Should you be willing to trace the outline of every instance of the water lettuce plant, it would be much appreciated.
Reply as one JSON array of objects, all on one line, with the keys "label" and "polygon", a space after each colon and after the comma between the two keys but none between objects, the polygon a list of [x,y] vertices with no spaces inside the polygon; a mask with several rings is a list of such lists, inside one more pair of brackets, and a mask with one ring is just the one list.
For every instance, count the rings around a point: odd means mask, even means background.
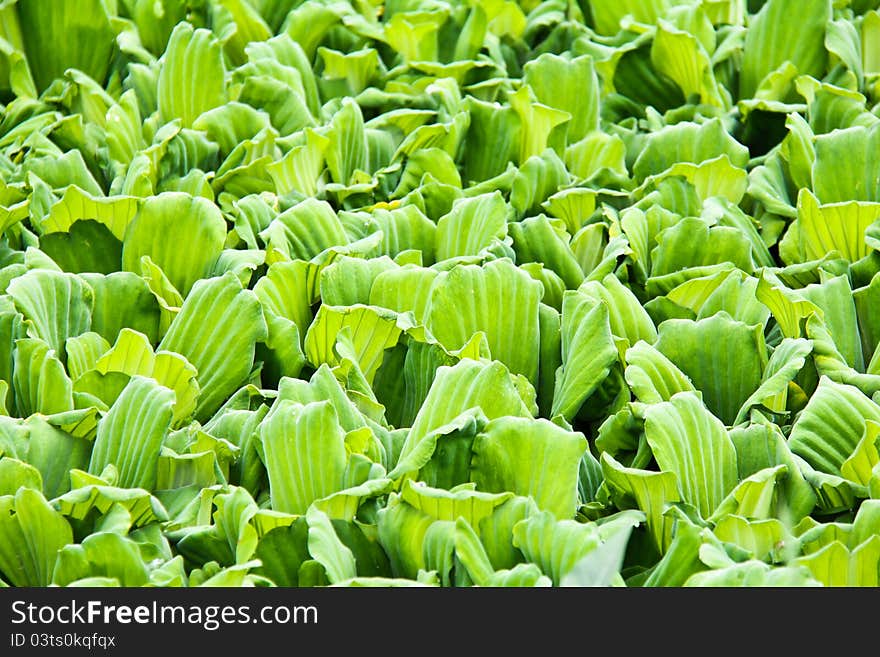
[{"label": "water lettuce plant", "polygon": [[0,584],[12,586],[878,586],[880,562],[880,1],[862,0],[4,0],[0,13]]}]

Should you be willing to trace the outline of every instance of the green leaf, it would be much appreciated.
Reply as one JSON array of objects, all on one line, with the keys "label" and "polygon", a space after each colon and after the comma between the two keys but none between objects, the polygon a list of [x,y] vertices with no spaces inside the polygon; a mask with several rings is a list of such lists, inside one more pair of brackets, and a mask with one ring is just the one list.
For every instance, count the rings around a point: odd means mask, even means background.
[{"label": "green leaf", "polygon": [[513,241],[513,247],[518,261],[524,263],[539,263],[559,276],[568,289],[575,289],[584,281],[584,273],[571,246],[568,234],[564,231],[561,220],[549,219],[542,214],[536,217],[531,217],[509,225],[509,231]]},{"label": "green leaf", "polygon": [[308,545],[309,553],[325,568],[328,580],[332,584],[352,578],[358,575],[357,564],[353,553],[338,537],[328,516],[319,510],[311,508],[305,516],[309,525],[308,534]]},{"label": "green leaf", "polygon": [[580,140],[570,144],[566,149],[564,156],[565,162],[572,176],[580,180],[589,180],[606,170],[623,177],[627,177],[626,154],[626,146],[623,140],[616,135],[610,135],[597,130],[589,133]]},{"label": "green leaf", "polygon": [[381,308],[357,304],[350,306],[331,306],[322,304],[306,334],[304,343],[305,355],[315,368],[324,363],[336,366],[340,361],[339,355],[335,351],[337,341],[344,332],[348,335],[358,363],[362,370],[368,384],[372,384],[375,374],[383,359],[385,350],[392,347],[398,342],[402,329],[398,322],[398,314]]},{"label": "green leaf", "polygon": [[681,585],[687,587],[721,587],[725,588],[740,587],[756,588],[761,587],[779,588],[784,587],[794,587],[798,588],[823,586],[820,582],[815,578],[805,566],[774,566],[755,560],[750,560],[726,567],[693,574]]},{"label": "green leaf", "polygon": [[[79,411],[49,416],[32,415],[21,425],[27,437],[27,443],[21,458],[39,470],[43,484],[43,493],[50,499],[67,492],[71,486],[70,470],[87,468],[93,445],[94,431],[97,415],[95,409]],[[70,426],[58,420],[76,415],[82,424]]]},{"label": "green leaf", "polygon": [[328,169],[333,181],[341,185],[351,185],[356,171],[366,172],[368,168],[368,147],[365,133],[362,113],[359,105],[349,98],[344,98],[340,110],[333,116],[327,135],[329,142],[325,153]]},{"label": "green leaf", "polygon": [[606,587],[624,584],[620,572],[623,565],[628,542],[633,528],[639,526],[641,519],[640,514],[631,512],[621,512],[619,517],[612,516],[599,527],[604,539],[603,543],[583,557],[560,581],[560,586],[581,586]]},{"label": "green leaf", "polygon": [[27,488],[42,492],[43,487],[41,474],[35,467],[23,461],[9,457],[0,458],[0,496],[14,496],[20,488]]},{"label": "green leaf", "polygon": [[165,351],[154,353],[147,336],[127,328],[121,330],[114,345],[95,362],[94,368],[98,373],[119,372],[132,376],[138,375],[152,377],[161,385],[174,391],[175,397],[173,420],[175,425],[190,417],[195,409],[199,393],[196,369],[181,355]]},{"label": "green leaf", "polygon": [[665,0],[624,0],[620,2],[614,2],[610,0],[591,0],[590,5],[592,13],[593,23],[598,33],[604,35],[615,35],[622,27],[621,23],[630,15],[635,22],[646,24],[654,24],[662,15],[668,4]]},{"label": "green leaf", "polygon": [[531,215],[540,212],[542,203],[551,195],[560,188],[569,184],[571,178],[562,159],[553,149],[547,148],[539,154],[530,156],[519,168],[514,175],[511,184],[510,202],[515,211],[517,216]]},{"label": "green leaf", "polygon": [[440,274],[436,269],[425,268],[413,265],[408,265],[395,269],[390,269],[379,274],[374,281],[370,291],[370,305],[388,308],[399,313],[411,312],[418,323],[425,323],[434,283]]},{"label": "green leaf", "polygon": [[867,421],[880,422],[880,407],[854,387],[832,381],[826,377],[822,377],[815,392],[804,409],[797,417],[792,428],[789,443],[792,452],[802,457],[813,467],[823,472],[837,476],[841,476],[841,467],[855,451],[865,433]]},{"label": "green leaf", "polygon": [[267,338],[267,327],[259,301],[252,291],[243,289],[237,277],[231,272],[217,278],[197,281],[159,345],[158,349],[180,354],[198,370],[197,380],[201,391],[195,413],[196,420],[202,420],[213,414],[246,380],[253,364],[256,343]]},{"label": "green leaf", "polygon": [[516,112],[510,107],[502,107],[498,102],[487,102],[468,95],[464,103],[470,122],[465,138],[465,144],[469,155],[464,162],[463,180],[470,182],[487,180],[504,172],[508,165],[518,154],[520,143],[520,121]]},{"label": "green leaf", "polygon": [[74,406],[72,383],[55,351],[42,339],[21,339],[15,341],[15,350],[13,356],[13,366],[12,385],[19,414],[24,417],[37,413],[50,414],[73,410]]},{"label": "green leaf", "polygon": [[[827,55],[824,45],[826,26],[831,18],[831,5],[823,0],[813,0],[803,3],[786,0],[768,0],[751,21],[746,36],[739,88],[739,98],[751,98],[765,78],[785,62],[790,62],[801,75],[820,76],[825,70]],[[787,20],[793,13],[797,11],[798,21]]]},{"label": "green leaf", "polygon": [[533,420],[523,418],[503,417],[490,421],[474,440],[471,479],[481,491],[498,492],[510,491],[518,495],[532,496],[539,509],[549,511],[559,518],[573,518],[577,505],[577,485],[580,460],[588,446],[582,433],[567,431],[543,419]]},{"label": "green leaf", "polygon": [[118,484],[125,488],[141,488],[152,490],[155,486],[157,465],[160,447],[171,424],[174,395],[173,391],[156,383],[153,379],[134,375],[108,413],[99,423],[97,436],[89,465],[89,472],[96,475],[101,473],[107,465],[113,464],[118,472]]},{"label": "green leaf", "polygon": [[536,564],[558,586],[575,568],[580,561],[603,543],[599,529],[595,523],[582,524],[572,520],[558,520],[549,512],[544,511],[516,524],[513,530],[513,544],[521,550],[528,561]]},{"label": "green leaf", "polygon": [[880,563],[880,537],[874,536],[854,549],[849,549],[837,540],[814,553],[794,559],[792,563],[797,566],[806,566],[815,578],[825,586],[840,587],[874,587],[878,585],[878,563]]},{"label": "green leaf", "polygon": [[[859,126],[833,131],[829,134],[816,136],[815,140],[816,160],[812,171],[813,191],[821,204],[848,203],[855,201],[880,202],[880,185],[877,181],[877,170],[878,164],[873,156],[880,141],[880,126],[876,125],[869,128]],[[844,167],[840,166],[841,161],[848,164]]]},{"label": "green leaf", "polygon": [[39,491],[21,487],[14,495],[5,495],[0,498],[0,571],[13,586],[46,587],[51,583],[59,552],[64,546],[73,542],[73,533],[70,526],[63,516],[52,508]]},{"label": "green leaf", "polygon": [[880,435],[880,424],[869,420],[866,424],[865,432],[852,454],[841,466],[841,475],[846,479],[858,485],[869,486],[872,480],[874,467],[880,462],[880,455],[877,448],[877,440]]},{"label": "green leaf", "polygon": [[30,321],[34,337],[41,338],[54,350],[62,362],[66,362],[65,343],[67,339],[89,331],[91,327],[91,315],[94,302],[94,294],[89,285],[76,275],[41,269],[33,269],[15,279],[9,286],[7,291],[15,303],[17,309]]},{"label": "green leaf", "polygon": [[[234,487],[225,492],[207,497],[207,508],[201,510],[201,524],[183,529],[177,548],[182,555],[192,562],[210,565],[211,560],[217,564],[232,566],[247,564],[257,548],[258,542],[257,532],[251,521],[259,510],[253,500],[245,490],[239,487]],[[194,573],[190,573],[191,585]],[[236,587],[242,584],[232,582]],[[209,524],[209,516],[213,523]]]},{"label": "green leaf", "polygon": [[677,84],[686,98],[697,98],[701,103],[722,108],[728,107],[730,103],[729,95],[715,79],[709,52],[697,36],[662,19],[657,23],[657,30],[651,48],[651,57],[652,65],[659,74],[667,76]]},{"label": "green leaf", "polygon": [[537,381],[539,336],[538,307],[541,295],[541,285],[516,267],[507,259],[497,259],[483,266],[469,265],[458,265],[437,277],[431,288],[429,305],[426,311],[426,326],[441,344],[451,351],[458,350],[470,341],[475,333],[484,331],[492,358],[503,362],[512,373],[523,375],[533,382]]},{"label": "green leaf", "polygon": [[[390,496],[387,505],[378,513],[378,528],[379,542],[388,554],[394,576],[414,576],[422,569],[427,569],[428,560],[441,561],[447,560],[448,552],[454,549],[454,523],[460,519],[473,527],[481,527],[481,523],[491,519],[504,504],[514,498],[511,493],[491,494],[464,489],[449,491],[414,484],[408,479],[399,494],[395,493]],[[446,532],[450,540],[448,547],[443,544]],[[508,546],[510,542],[509,530],[507,536]]]},{"label": "green leaf", "polygon": [[453,202],[452,210],[437,221],[436,256],[438,261],[459,256],[477,255],[483,250],[507,235],[507,223],[510,210],[499,191],[468,198],[459,199]]},{"label": "green leaf", "polygon": [[[160,267],[174,287],[186,298],[196,280],[207,277],[221,253],[226,236],[226,225],[218,208],[208,200],[179,192],[166,192],[146,199],[125,233],[122,257],[123,268],[127,271],[140,272],[141,258],[147,256]],[[181,249],[180,244],[187,244],[189,248]]]},{"label": "green leaf", "polygon": [[[51,0],[31,0],[18,5],[18,10],[22,33],[29,36],[24,42],[28,65],[38,89],[41,93],[57,78],[61,78],[67,70],[72,68],[83,72],[102,85],[107,76],[114,49],[115,31],[112,26],[110,12],[102,0],[89,0],[76,6],[68,5],[58,6]],[[44,44],[56,44],[50,48]]]},{"label": "green leaf", "polygon": [[542,54],[526,63],[523,68],[523,80],[532,90],[540,103],[568,113],[571,117],[566,126],[568,143],[572,144],[580,140],[593,130],[597,130],[599,126],[599,87],[592,57],[585,55],[569,59],[548,52]]},{"label": "green leaf", "polygon": [[880,204],[854,201],[821,205],[809,190],[803,189],[798,197],[798,219],[792,223],[780,243],[780,256],[787,265],[822,259],[833,252],[851,262],[855,262],[870,254],[870,249],[865,238],[867,229],[880,217]]},{"label": "green leaf", "polygon": [[160,305],[144,278],[133,272],[117,272],[106,275],[91,273],[82,274],[81,278],[91,287],[94,297],[94,304],[92,312],[91,330],[100,335],[109,342],[114,341],[124,327],[143,333],[152,344],[158,341],[161,310]]},{"label": "green leaf", "polygon": [[707,407],[727,424],[733,424],[744,403],[758,387],[767,364],[762,326],[750,326],[733,320],[724,312],[711,317],[695,322],[688,320],[668,320],[660,325],[656,348],[679,367],[701,393]]},{"label": "green leaf", "polygon": [[531,417],[515,387],[509,371],[499,362],[482,363],[465,358],[453,366],[439,366],[424,403],[420,407],[401,450],[398,467],[388,475],[393,478],[402,473],[401,466],[411,454],[423,448],[422,442],[430,439],[431,433],[450,422],[469,409],[476,407],[489,419],[506,416]]},{"label": "green leaf", "polygon": [[268,577],[279,586],[299,586],[299,571],[302,563],[311,558],[308,549],[308,525],[305,517],[301,516],[288,526],[276,527],[261,537],[254,556],[261,561],[262,565],[258,572]]},{"label": "green leaf", "polygon": [[762,406],[772,411],[783,412],[786,408],[788,386],[795,378],[805,365],[807,356],[812,352],[812,344],[809,340],[785,338],[776,348],[770,358],[763,373],[762,380],[758,387],[743,404],[732,424],[737,425],[745,421],[752,408]]},{"label": "green leaf", "polygon": [[58,558],[51,583],[61,586],[66,586],[78,580],[96,577],[114,578],[121,586],[136,587],[144,586],[148,579],[148,571],[138,545],[131,539],[112,532],[103,531],[89,535],[79,544],[66,546],[59,551]]},{"label": "green leaf", "polygon": [[524,85],[516,92],[507,96],[511,107],[519,118],[521,127],[519,148],[517,162],[522,165],[533,156],[539,156],[550,146],[549,139],[555,128],[563,125],[570,121],[572,115],[568,112],[533,101],[534,93],[528,85]]},{"label": "green leaf", "polygon": [[90,220],[74,222],[68,233],[52,233],[41,237],[41,249],[65,271],[73,273],[91,272],[110,273],[119,270],[122,253],[122,244],[102,225]]},{"label": "green leaf", "polygon": [[[656,238],[657,245],[651,250],[651,276],[657,278],[674,274],[686,269],[727,263],[749,274],[754,268],[752,257],[752,248],[748,238],[735,228],[724,226],[709,226],[707,222],[700,218],[688,217],[659,233]],[[689,250],[685,244],[692,244],[696,239],[703,247],[698,250]]]},{"label": "green leaf", "polygon": [[286,195],[296,191],[307,196],[314,196],[318,190],[318,180],[324,168],[325,163],[324,154],[331,140],[306,127],[305,132],[305,143],[291,148],[281,159],[266,166],[266,171],[273,181],[276,191],[281,195]]},{"label": "green leaf", "polygon": [[748,520],[740,516],[729,515],[715,525],[713,532],[721,541],[734,544],[749,551],[753,558],[760,560],[768,560],[773,559],[786,539],[786,530],[782,522],[776,519],[760,520]]},{"label": "green leaf", "polygon": [[162,121],[166,123],[174,119],[180,119],[183,128],[191,127],[196,119],[205,112],[223,105],[227,100],[225,79],[226,75],[221,44],[208,29],[194,28],[192,24],[183,21],[174,26],[163,57],[158,79],[158,105]]},{"label": "green leaf", "polygon": [[779,491],[780,482],[787,477],[787,467],[783,465],[773,467],[761,470],[741,480],[715,510],[710,520],[716,522],[720,519],[730,516],[741,517],[754,520],[766,520],[779,514],[775,504]]},{"label": "green leaf", "polygon": [[703,518],[708,518],[737,483],[737,468],[736,451],[723,424],[707,410],[696,393],[685,392],[674,395],[668,402],[649,405],[645,410],[645,437],[662,472],[674,472],[678,478],[684,500],[693,504]]},{"label": "green leaf", "polygon": [[603,301],[597,302],[585,294],[571,291],[564,293],[561,324],[561,343],[562,365],[556,372],[551,415],[571,420],[577,413],[584,402],[606,378],[618,356],[618,351],[613,342],[610,330],[608,305]]},{"label": "green leaf", "polygon": [[344,245],[350,242],[337,215],[327,201],[320,201],[313,198],[307,198],[275,217],[270,224],[259,236],[267,243],[268,250],[277,250],[289,259],[297,259],[310,260],[331,247]]},{"label": "green leaf", "polygon": [[[822,275],[822,283],[808,285],[800,291],[804,297],[815,304],[821,311],[821,319],[840,357],[847,365],[860,371],[864,369],[863,355],[861,349],[857,315],[848,275],[833,276]],[[817,316],[807,321],[808,329],[820,320]]]},{"label": "green leaf", "polygon": [[47,215],[40,224],[44,233],[69,232],[76,221],[91,220],[105,226],[116,239],[123,240],[128,223],[136,216],[140,200],[132,196],[114,196],[106,197],[90,194],[75,185],[71,185],[65,189],[62,198],[52,205]]},{"label": "green leaf", "polygon": [[313,502],[343,489],[346,464],[346,454],[343,431],[339,424],[336,412],[329,401],[315,402],[304,405],[283,400],[261,426],[260,432],[265,464],[268,471],[272,509],[301,515],[306,513]]},{"label": "green leaf", "polygon": [[435,250],[437,226],[415,205],[407,205],[391,210],[373,209],[372,218],[382,235],[382,241],[378,247],[376,253],[395,258],[404,252],[414,250],[421,252],[422,263],[427,266],[431,264],[436,260]]},{"label": "green leaf", "polygon": [[657,331],[650,317],[641,305],[633,292],[620,281],[616,276],[609,274],[600,281],[594,280],[586,281],[578,287],[578,292],[594,299],[596,303],[604,302],[609,310],[609,323],[612,335],[619,338],[624,338],[632,345],[642,341],[653,344],[657,338]]},{"label": "green leaf", "polygon": [[684,122],[666,127],[651,134],[644,148],[635,160],[632,169],[637,180],[643,181],[651,175],[658,174],[679,163],[701,164],[725,154],[734,166],[744,169],[748,162],[748,150],[727,132],[719,119],[712,119],[700,125],[694,123]]},{"label": "green leaf", "polygon": [[[64,516],[77,521],[82,521],[97,514],[99,518],[94,523],[97,529],[101,520],[121,509],[125,509],[127,516],[124,532],[167,520],[167,512],[157,499],[146,490],[134,488],[119,488],[99,484],[79,486],[51,501]],[[80,471],[72,471],[71,477],[85,474]]]}]

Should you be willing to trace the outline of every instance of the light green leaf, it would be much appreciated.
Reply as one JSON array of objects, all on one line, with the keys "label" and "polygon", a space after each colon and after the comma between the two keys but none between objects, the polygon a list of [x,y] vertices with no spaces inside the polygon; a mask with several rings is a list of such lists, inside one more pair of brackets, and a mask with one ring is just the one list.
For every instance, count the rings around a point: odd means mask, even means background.
[{"label": "light green leaf", "polygon": [[841,476],[841,466],[853,455],[865,432],[867,421],[880,422],[880,407],[853,386],[834,382],[823,376],[815,392],[804,409],[795,420],[789,439],[791,451],[803,458],[813,467],[823,472],[837,476]]},{"label": "light green leaf", "polygon": [[761,383],[762,374],[767,364],[767,358],[762,326],[750,326],[733,320],[724,312],[696,322],[688,320],[668,320],[660,325],[656,348],[678,366],[701,393],[707,407],[727,424],[733,424],[742,406]]},{"label": "light green leaf", "polygon": [[[49,416],[31,415],[21,426],[27,438],[26,446],[22,451],[21,458],[39,470],[43,484],[43,493],[50,499],[71,490],[71,470],[87,468],[93,445],[97,413],[95,409]],[[70,425],[60,420],[65,418],[81,420]]]},{"label": "light green leaf", "polygon": [[737,468],[736,451],[723,424],[707,410],[696,393],[684,392],[673,396],[670,401],[649,405],[645,410],[645,437],[662,472],[674,472],[678,478],[684,500],[693,504],[704,518],[708,518],[737,483]]},{"label": "light green leaf", "polygon": [[19,415],[27,417],[34,413],[51,414],[73,410],[74,406],[72,383],[55,351],[42,339],[16,339],[13,355],[13,365],[12,386]]},{"label": "light green leaf", "polygon": [[689,378],[670,360],[653,346],[643,341],[639,341],[627,350],[625,356],[626,366],[624,374],[626,381],[639,401],[650,404],[668,401],[677,393],[697,390]]},{"label": "light green leaf", "polygon": [[[311,198],[307,198],[275,217],[270,224],[259,236],[267,243],[267,251],[277,250],[287,258],[309,260],[331,247],[346,245],[350,241],[338,217],[328,202]],[[275,263],[267,257],[269,264]]]},{"label": "light green leaf", "polygon": [[786,540],[786,529],[782,522],[776,519],[758,520],[751,520],[735,515],[728,515],[716,524],[713,532],[721,541],[734,544],[738,547],[748,550],[752,557],[759,560],[769,560],[775,557]]},{"label": "light green leaf", "polygon": [[109,372],[120,372],[131,376],[140,375],[154,378],[159,384],[174,391],[175,397],[173,420],[175,425],[190,417],[195,409],[199,393],[196,369],[182,356],[173,352],[161,351],[154,353],[146,336],[130,329],[122,329],[113,347],[96,361],[94,369],[103,375]]},{"label": "light green leaf", "polygon": [[317,313],[305,336],[304,347],[306,357],[316,367],[324,363],[335,365],[339,363],[339,357],[335,350],[337,340],[342,332],[348,333],[355,355],[367,382],[371,384],[377,370],[381,364],[385,350],[394,346],[399,339],[402,329],[398,322],[398,314],[381,308],[357,304],[350,306],[331,306],[322,304]]},{"label": "light green leaf", "polygon": [[741,480],[725,499],[716,508],[710,521],[716,523],[721,519],[731,516],[741,517],[751,520],[765,520],[778,515],[776,502],[781,482],[787,477],[787,466],[779,465],[771,468],[765,468]]},{"label": "light green leaf", "polygon": [[609,324],[609,309],[605,302],[597,303],[587,295],[579,292],[566,292],[563,298],[561,326],[561,346],[562,364],[556,375],[551,416],[559,415],[568,420],[575,416],[584,402],[606,378],[612,366],[618,357],[618,351],[613,342]]},{"label": "light green leaf", "polygon": [[720,119],[712,119],[700,125],[694,123],[684,122],[666,127],[651,134],[644,148],[635,160],[632,170],[637,180],[641,182],[652,175],[660,173],[679,163],[701,164],[725,154],[735,167],[744,168],[748,163],[748,150],[726,131]]},{"label": "light green leaf", "polygon": [[343,432],[339,424],[335,410],[330,402],[315,402],[304,405],[284,400],[259,429],[264,453],[264,462],[268,471],[272,506],[273,510],[296,514],[305,514],[312,502],[343,490],[346,462],[346,455]]},{"label": "light green leaf", "polygon": [[599,529],[595,523],[582,524],[572,520],[557,520],[552,513],[544,511],[516,524],[513,529],[513,544],[521,550],[528,561],[536,564],[558,586],[583,558],[603,544]]},{"label": "light green leaf", "polygon": [[538,306],[541,294],[541,285],[516,267],[507,259],[497,259],[483,266],[459,265],[437,277],[431,288],[430,299],[426,314],[426,326],[441,344],[449,351],[458,350],[470,341],[475,333],[484,331],[492,358],[503,362],[512,373],[523,375],[533,382],[537,381],[539,334]]},{"label": "light green leaf", "polygon": [[89,331],[91,327],[91,315],[94,302],[94,294],[89,285],[76,275],[42,269],[33,269],[15,279],[9,286],[7,291],[15,303],[16,307],[30,322],[33,336],[43,339],[56,353],[62,362],[66,362],[65,343],[67,339]]},{"label": "light green leaf", "polygon": [[[496,361],[485,363],[465,359],[452,366],[439,367],[424,402],[421,406],[401,450],[399,463],[403,465],[410,454],[423,448],[421,443],[430,439],[431,433],[450,422],[469,409],[476,407],[489,419],[506,416],[531,417],[515,386],[509,371],[504,365]],[[392,478],[403,472],[400,465],[388,476]]]},{"label": "light green leaf", "polygon": [[[848,203],[855,201],[880,202],[880,185],[877,172],[879,164],[874,156],[880,140],[880,124],[870,127],[858,126],[834,131],[825,135],[819,135],[815,139],[816,160],[812,170],[813,192],[821,204]],[[840,162],[846,162],[847,166],[840,166]]]},{"label": "light green leaf", "polygon": [[201,391],[195,413],[196,419],[202,420],[214,413],[230,395],[246,381],[253,364],[256,343],[267,338],[267,327],[259,301],[252,291],[243,289],[239,279],[229,271],[221,277],[197,281],[157,349],[180,354],[197,369],[199,387]]},{"label": "light green leaf", "polygon": [[86,219],[95,221],[107,227],[115,238],[123,240],[128,223],[136,216],[140,200],[132,196],[116,196],[106,197],[93,195],[72,184],[65,189],[62,198],[52,205],[47,215],[40,224],[44,233],[67,232],[75,222]]},{"label": "light green leaf", "polygon": [[480,434],[474,438],[471,479],[481,491],[498,492],[510,491],[518,495],[532,496],[539,509],[549,511],[559,519],[573,518],[577,504],[577,485],[580,460],[588,446],[582,433],[567,431],[543,419],[533,420],[523,418],[503,417],[489,422]]},{"label": "light green leaf", "polygon": [[[226,226],[220,211],[212,202],[200,197],[194,197],[181,192],[167,192],[146,199],[125,233],[122,260],[125,271],[140,272],[142,256],[149,256],[154,263],[160,267],[175,288],[186,298],[196,280],[207,277],[221,253],[226,236]],[[181,244],[189,245],[186,249],[180,248]]]},{"label": "light green leaf", "polygon": [[436,238],[436,259],[440,261],[458,256],[478,255],[482,250],[492,245],[494,241],[503,239],[507,234],[507,225],[510,209],[499,191],[457,200],[453,202],[452,210],[438,220]]},{"label": "light green leaf", "polygon": [[354,175],[357,171],[366,172],[368,168],[368,146],[365,133],[362,113],[359,105],[349,98],[344,98],[340,110],[333,116],[326,136],[330,140],[325,153],[328,169],[334,182],[343,185],[352,185]]},{"label": "light green leaf", "polygon": [[770,410],[780,412],[784,411],[786,407],[788,386],[803,368],[809,355],[812,351],[812,344],[809,340],[785,338],[776,348],[767,363],[759,386],[742,405],[733,423],[735,425],[745,422],[752,408],[762,406]]},{"label": "light green leaf", "polygon": [[308,549],[310,554],[325,568],[328,580],[333,584],[358,576],[357,566],[354,555],[350,549],[339,539],[328,516],[319,510],[311,508],[306,515],[308,526]]},{"label": "light green leaf", "polygon": [[[807,2],[795,2],[791,0],[769,0],[751,21],[746,36],[739,90],[739,98],[751,98],[766,76],[786,62],[791,62],[801,75],[822,75],[828,58],[824,43],[826,27],[831,17],[831,4],[823,0],[811,0]],[[791,21],[792,12],[797,12],[799,20]]]},{"label": "light green leaf", "polygon": [[[102,0],[87,0],[81,4],[57,6],[52,0],[37,0],[22,3],[18,8],[22,33],[28,37],[23,41],[28,63],[38,90],[42,92],[57,78],[61,78],[68,69],[78,69],[102,85],[107,75],[114,50],[115,30],[111,24],[110,12]],[[51,48],[44,44],[55,44]]]},{"label": "light green leaf", "polygon": [[571,118],[566,125],[566,142],[572,145],[599,127],[599,86],[592,57],[585,55],[569,59],[547,52],[527,62],[523,68],[523,82],[532,89],[538,102],[569,114]]},{"label": "light green leaf", "polygon": [[106,416],[99,423],[97,436],[88,469],[91,474],[100,474],[108,464],[113,464],[118,472],[117,482],[120,487],[153,490],[156,480],[156,469],[160,447],[171,424],[174,392],[158,384],[152,379],[134,375]]},{"label": "light green leaf", "polygon": [[221,44],[210,31],[204,28],[194,28],[189,22],[183,21],[174,26],[164,54],[158,78],[158,105],[161,118],[166,123],[174,119],[180,119],[182,127],[189,128],[201,114],[224,104],[227,100],[225,80],[226,74]]},{"label": "light green leaf", "polygon": [[786,264],[802,263],[821,259],[834,252],[851,262],[855,262],[865,257],[871,251],[865,239],[866,231],[880,216],[880,204],[854,201],[819,205],[815,196],[807,189],[803,189],[798,196],[798,218],[790,226],[780,243],[780,256]]},{"label": "light green leaf", "polygon": [[807,567],[815,578],[825,586],[838,587],[876,587],[878,583],[878,563],[880,563],[880,537],[874,536],[857,547],[851,550],[841,543],[836,541],[809,555],[798,557],[792,561],[793,565]]},{"label": "light green leaf", "polygon": [[860,486],[869,486],[874,475],[874,469],[880,461],[877,444],[880,433],[880,424],[871,420],[867,420],[864,435],[849,458],[840,467],[842,477]]},{"label": "light green leaf", "polygon": [[14,496],[20,488],[27,488],[42,492],[43,487],[41,474],[35,467],[23,461],[6,456],[0,459],[0,496]]},{"label": "light green leaf", "polygon": [[108,275],[85,273],[80,276],[93,290],[94,304],[92,312],[91,330],[99,334],[109,342],[114,341],[124,326],[144,333],[152,343],[158,340],[160,316],[160,306],[144,279],[132,272],[114,272]]},{"label": "light green leaf", "polygon": [[0,499],[0,572],[14,586],[45,587],[50,585],[60,549],[73,542],[73,532],[66,519],[51,507],[40,492],[27,488],[21,488],[13,495],[3,495]]},{"label": "light green leaf", "polygon": [[509,229],[518,263],[538,263],[557,274],[569,289],[575,289],[584,281],[584,273],[571,246],[569,235],[565,232],[562,221],[548,218],[542,214],[536,217],[529,217],[519,222],[511,223]]},{"label": "light green leaf", "polygon": [[594,299],[596,303],[604,302],[609,310],[609,323],[612,335],[619,338],[625,338],[632,346],[641,340],[647,343],[654,343],[657,338],[657,331],[650,317],[641,305],[633,292],[620,281],[616,276],[609,274],[600,281],[594,280],[586,281],[578,288],[578,292]]}]

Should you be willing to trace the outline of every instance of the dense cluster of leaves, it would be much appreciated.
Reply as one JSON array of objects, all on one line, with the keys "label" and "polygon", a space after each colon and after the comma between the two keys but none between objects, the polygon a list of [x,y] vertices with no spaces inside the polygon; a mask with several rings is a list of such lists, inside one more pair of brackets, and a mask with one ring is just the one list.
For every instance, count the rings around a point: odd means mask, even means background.
[{"label": "dense cluster of leaves", "polygon": [[5,0],[0,8],[0,583],[17,586],[594,585],[877,585],[880,560],[880,124],[880,1],[856,0]]}]

